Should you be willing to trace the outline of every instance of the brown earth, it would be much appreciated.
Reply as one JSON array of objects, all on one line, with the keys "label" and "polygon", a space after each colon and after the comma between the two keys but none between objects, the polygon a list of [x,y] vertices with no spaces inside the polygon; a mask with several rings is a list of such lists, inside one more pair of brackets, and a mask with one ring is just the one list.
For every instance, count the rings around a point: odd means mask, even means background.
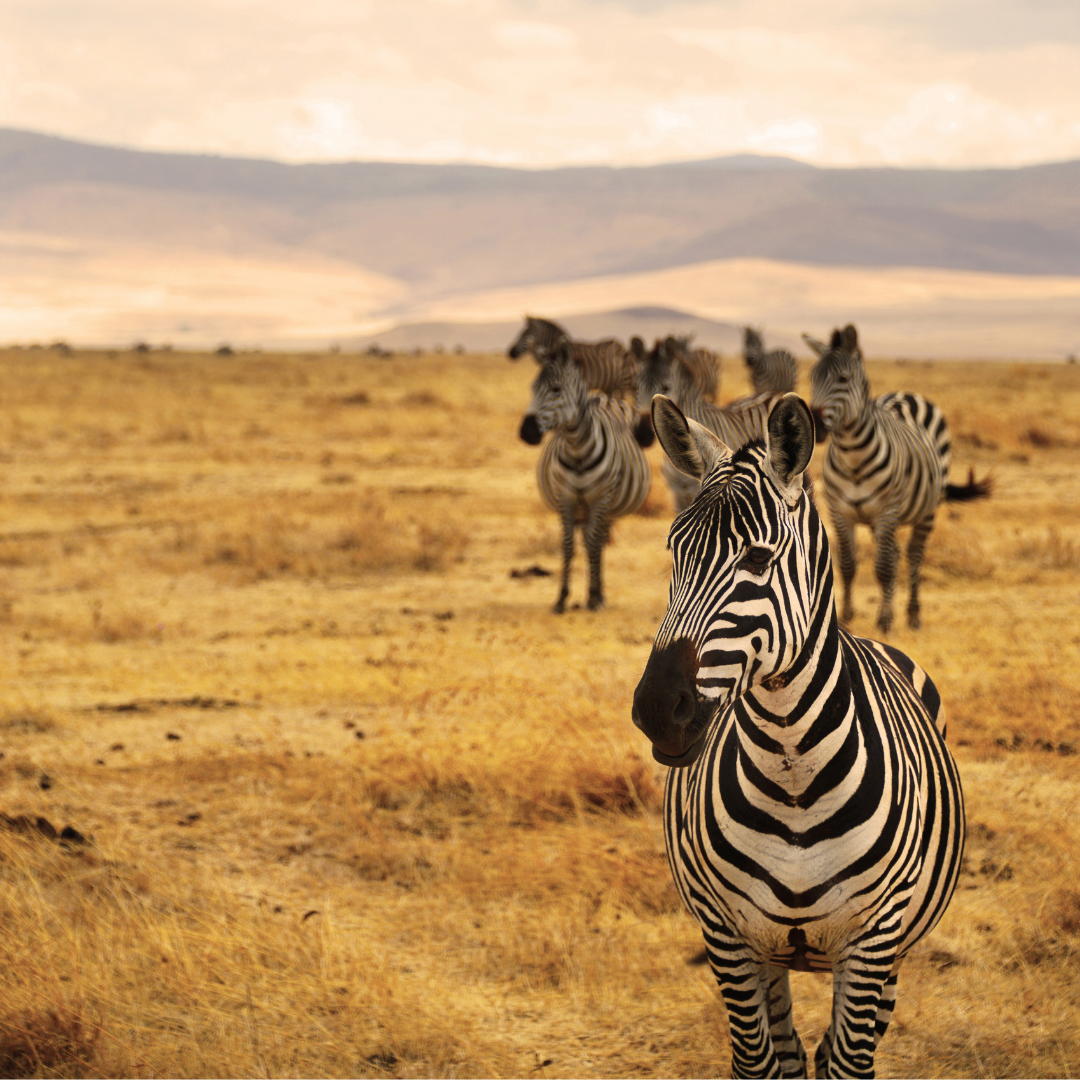
[{"label": "brown earth", "polygon": [[[658,813],[663,775],[629,718],[629,701],[666,603],[668,500],[658,480],[645,514],[620,521],[606,556],[608,609],[553,616],[554,580],[513,570],[558,569],[557,521],[540,503],[531,471],[537,454],[515,436],[533,369],[492,355],[397,357],[65,353],[46,350],[0,352],[0,638],[4,665],[0,714],[0,1075],[725,1076],[729,1060],[724,1012],[707,970],[689,964],[701,941],[669,882]],[[871,363],[874,390],[919,390],[944,406],[955,434],[954,476],[995,474],[994,499],[940,514],[924,574],[924,630],[891,637],[929,669],[942,691],[968,800],[968,850],[960,888],[942,924],[907,960],[894,1022],[877,1058],[883,1076],[1061,1076],[1080,1072],[1080,827],[1077,823],[1080,377],[1066,364]],[[795,976],[796,1020],[811,1045],[827,1022],[831,985],[822,975]],[[872,574],[861,568],[855,632],[870,632],[877,609]],[[728,364],[726,395],[739,393],[743,376]],[[582,601],[584,566],[577,565],[571,599]]]}]

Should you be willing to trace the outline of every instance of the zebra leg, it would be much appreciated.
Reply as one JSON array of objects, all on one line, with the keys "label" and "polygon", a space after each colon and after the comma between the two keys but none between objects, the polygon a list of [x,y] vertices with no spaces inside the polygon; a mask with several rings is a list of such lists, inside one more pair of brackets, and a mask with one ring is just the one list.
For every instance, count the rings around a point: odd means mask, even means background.
[{"label": "zebra leg", "polygon": [[850,624],[855,615],[852,600],[852,588],[857,566],[856,557],[855,530],[853,522],[841,513],[834,510],[832,516],[836,538],[842,584],[842,607],[839,621],[844,625]]},{"label": "zebra leg", "polygon": [[916,629],[920,627],[920,618],[919,591],[921,568],[927,542],[934,525],[934,517],[915,523],[907,550],[910,591],[910,596],[907,614],[909,627]]},{"label": "zebra leg", "polygon": [[596,501],[592,506],[584,530],[584,542],[589,562],[589,587],[588,610],[600,610],[604,605],[602,581],[602,558],[604,546],[607,542],[610,530],[607,499]]},{"label": "zebra leg", "polygon": [[899,548],[896,541],[896,521],[891,517],[880,517],[874,525],[873,529],[875,541],[875,573],[882,592],[881,608],[877,625],[882,632],[887,633],[891,630],[893,619],[893,601],[899,556]]},{"label": "zebra leg", "polygon": [[[798,1073],[786,1073],[772,1038],[771,998],[773,991],[768,975],[771,968],[755,961],[735,943],[716,944],[711,937],[706,936],[706,945],[711,966],[727,1009],[732,1047],[731,1075],[740,1078],[780,1078]],[[784,1019],[778,1015],[775,1022],[783,1029]],[[790,1026],[790,997],[788,993],[788,1022]],[[777,999],[777,1009],[782,1008],[782,1001]]]},{"label": "zebra leg", "polygon": [[790,984],[790,973],[788,969],[770,965],[766,968],[768,983],[768,1008],[771,1037],[778,1056],[784,1077],[807,1078],[807,1056],[793,1023]]},{"label": "zebra leg", "polygon": [[561,585],[560,591],[552,612],[562,614],[565,609],[565,603],[569,593],[569,584],[571,564],[574,551],[574,531],[576,523],[576,505],[574,501],[564,498],[560,510],[560,515],[562,526],[562,549],[563,559]]},{"label": "zebra leg", "polygon": [[874,1053],[888,1026],[895,1000],[897,975],[892,972],[893,956],[881,957],[875,950],[834,964],[834,988],[832,1021],[815,1054],[815,1074],[819,1077],[874,1077]]}]

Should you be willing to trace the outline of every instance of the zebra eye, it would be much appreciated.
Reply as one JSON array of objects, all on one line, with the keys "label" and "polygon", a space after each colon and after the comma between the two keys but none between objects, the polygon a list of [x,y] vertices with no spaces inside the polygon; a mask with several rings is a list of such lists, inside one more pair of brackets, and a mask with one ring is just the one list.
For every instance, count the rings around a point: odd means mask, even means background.
[{"label": "zebra eye", "polygon": [[771,562],[774,554],[771,549],[760,546],[751,546],[740,562],[740,568],[745,569],[758,576],[764,574]]}]

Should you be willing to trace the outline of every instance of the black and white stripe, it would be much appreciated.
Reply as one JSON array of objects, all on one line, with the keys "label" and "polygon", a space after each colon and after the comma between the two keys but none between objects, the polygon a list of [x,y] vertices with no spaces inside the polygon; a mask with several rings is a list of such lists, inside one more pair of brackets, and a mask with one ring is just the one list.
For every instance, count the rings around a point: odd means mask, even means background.
[{"label": "black and white stripe", "polygon": [[963,851],[964,817],[960,779],[945,742],[945,720],[938,691],[924,671],[897,649],[847,634],[838,624],[828,540],[804,473],[813,448],[813,422],[807,406],[793,394],[783,398],[769,417],[766,440],[732,452],[668,401],[657,397],[653,417],[659,439],[673,462],[703,482],[698,499],[674,521],[669,540],[673,561],[669,606],[634,698],[633,721],[651,739],[655,758],[670,767],[665,792],[665,837],[670,867],[685,905],[702,928],[708,957],[727,1008],[733,1049],[732,1076],[807,1076],[807,1057],[792,1020],[789,971],[832,971],[833,1017],[815,1055],[816,1076],[873,1076],[874,1054],[892,1015],[899,969],[906,954],[940,919],[956,886]]},{"label": "black and white stripe", "polygon": [[781,348],[765,353],[760,330],[747,325],[744,329],[743,357],[750,376],[752,386],[755,393],[771,393],[784,394],[795,390],[797,379],[797,363],[793,353]]},{"label": "black and white stripe", "polygon": [[561,586],[554,610],[561,614],[568,596],[575,527],[580,524],[589,561],[589,610],[599,609],[604,603],[601,568],[602,552],[614,518],[637,511],[647,497],[652,482],[649,465],[632,432],[633,411],[625,402],[588,390],[579,362],[571,357],[569,343],[563,342],[543,365],[533,384],[532,400],[521,427],[521,437],[531,444],[538,444],[546,431],[554,432],[542,451],[537,468],[537,481],[543,501],[559,514],[562,523],[563,559]]},{"label": "black and white stripe", "polygon": [[991,480],[976,481],[972,470],[966,486],[948,483],[952,441],[942,410],[918,394],[891,393],[872,400],[855,328],[836,331],[811,372],[814,412],[830,439],[821,474],[822,485],[836,535],[843,590],[842,622],[853,619],[852,586],[856,569],[855,525],[870,525],[875,539],[875,574],[883,592],[877,627],[885,632],[891,630],[899,553],[896,537],[897,528],[910,525],[913,529],[907,550],[909,585],[908,622],[913,628],[920,625],[919,589],[921,565],[937,508],[942,501],[968,501],[990,495]]},{"label": "black and white stripe", "polygon": [[606,339],[595,343],[577,342],[558,324],[546,319],[526,315],[526,326],[508,350],[508,356],[515,360],[528,351],[532,353],[539,364],[543,364],[551,358],[562,341],[568,342],[573,358],[580,366],[589,389],[598,390],[613,396],[625,396],[633,393],[637,367],[637,359],[616,339]]},{"label": "black and white stripe", "polygon": [[[635,435],[641,446],[649,446],[653,439],[650,408],[653,396],[659,394],[670,397],[684,413],[713,432],[727,445],[736,448],[763,436],[768,415],[779,396],[774,394],[756,394],[738,400],[725,407],[719,407],[705,400],[696,372],[687,361],[683,351],[675,350],[661,355],[654,350],[639,370],[635,400],[638,416]],[[676,469],[666,458],[662,466],[663,475],[671,491],[677,514],[689,506],[700,488],[697,481]]]}]

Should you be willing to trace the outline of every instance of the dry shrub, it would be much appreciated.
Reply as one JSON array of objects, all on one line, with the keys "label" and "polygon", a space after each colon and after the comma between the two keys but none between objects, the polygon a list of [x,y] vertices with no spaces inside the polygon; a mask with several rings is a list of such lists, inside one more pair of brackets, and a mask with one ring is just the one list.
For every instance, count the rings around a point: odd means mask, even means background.
[{"label": "dry shrub", "polygon": [[1070,537],[1062,535],[1055,526],[1049,525],[1045,536],[1026,537],[1020,541],[1016,548],[1015,557],[1016,561],[1037,565],[1038,569],[1051,570],[1072,570],[1080,568],[1080,546]]},{"label": "dry shrub", "polygon": [[40,708],[31,708],[13,709],[9,708],[0,710],[0,733],[11,736],[17,734],[34,735],[46,733],[55,729],[56,723],[53,717]]},{"label": "dry shrub", "polygon": [[78,1077],[103,1075],[97,1058],[101,1034],[100,1028],[86,1019],[78,1009],[64,1004],[31,1012],[0,1014],[0,1076],[13,1078],[34,1077]]},{"label": "dry shrub", "polygon": [[207,566],[242,580],[261,580],[283,575],[307,577],[402,570],[441,571],[462,560],[470,542],[470,533],[462,523],[448,516],[431,515],[422,521],[399,510],[385,494],[368,491],[346,498],[294,501],[295,505],[244,507],[246,511],[217,526],[210,521],[190,522],[175,526],[168,541],[153,560],[174,571]]}]

